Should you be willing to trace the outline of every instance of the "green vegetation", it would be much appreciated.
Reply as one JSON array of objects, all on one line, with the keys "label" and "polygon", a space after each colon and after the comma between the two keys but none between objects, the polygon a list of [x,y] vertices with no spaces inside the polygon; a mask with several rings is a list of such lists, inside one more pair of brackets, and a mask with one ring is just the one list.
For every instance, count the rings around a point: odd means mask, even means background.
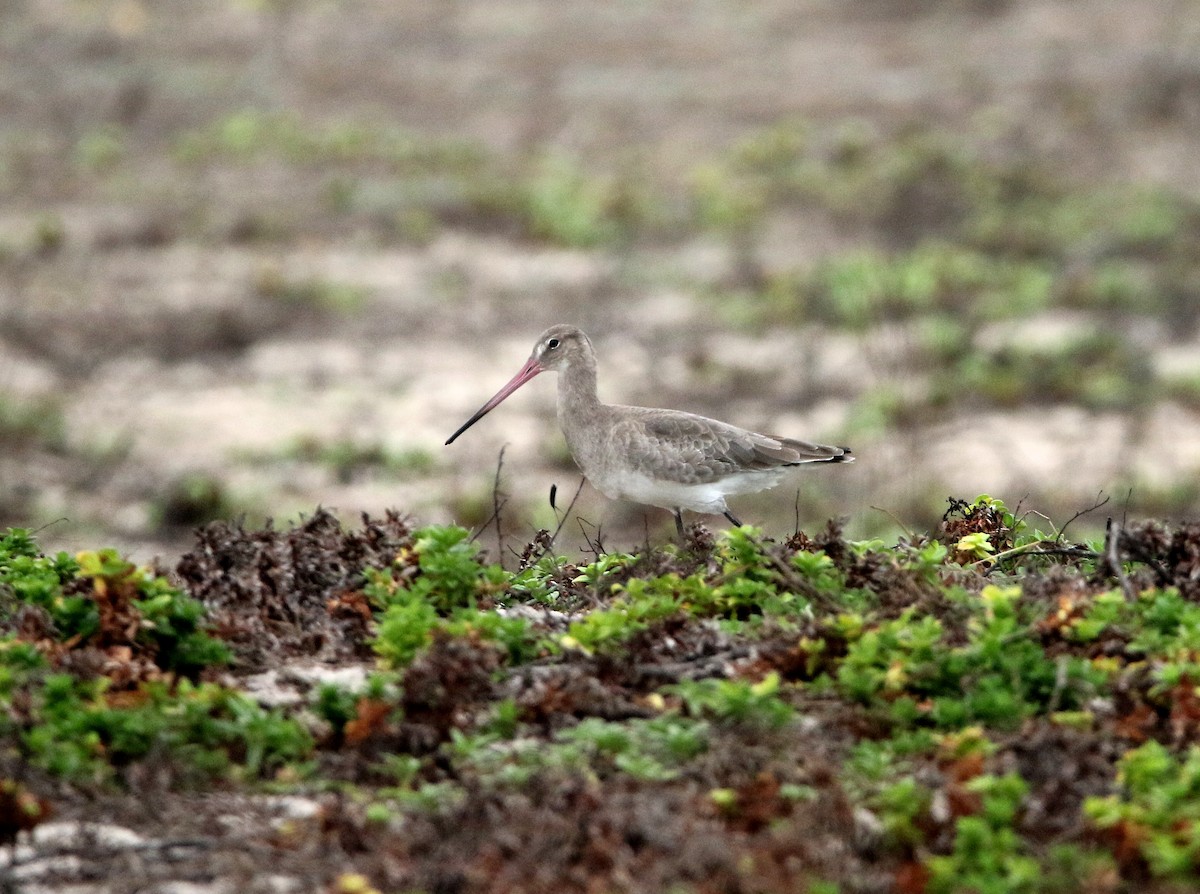
[{"label": "green vegetation", "polygon": [[944,894],[956,892],[978,892],[982,894],[1011,894],[1036,891],[1042,871],[1037,860],[1024,853],[1026,849],[1014,827],[1018,811],[1029,789],[1019,776],[1010,774],[1002,777],[980,776],[968,782],[965,790],[980,797],[982,811],[977,815],[962,817],[956,821],[954,848],[949,856],[931,858],[929,891]]},{"label": "green vegetation", "polygon": [[479,150],[456,141],[435,141],[396,129],[362,122],[344,121],[314,126],[291,113],[244,109],[217,119],[207,126],[182,134],[175,140],[174,153],[181,162],[192,164],[223,158],[248,161],[277,157],[294,164],[323,165],[349,161],[367,161],[385,163],[396,173],[475,167],[480,162]]},{"label": "green vegetation", "polygon": [[533,238],[567,246],[589,247],[611,242],[617,233],[617,224],[610,211],[615,195],[612,184],[589,177],[575,161],[564,155],[546,155],[532,164],[526,177],[494,182],[477,198],[483,213],[511,215],[519,221],[524,232]]},{"label": "green vegetation", "polygon": [[[1086,891],[1106,877],[1200,880],[1200,749],[1186,745],[1200,729],[1200,616],[1189,557],[1200,547],[1200,529],[1126,528],[1119,576],[1110,564],[1111,545],[1065,543],[1060,531],[1036,531],[993,496],[953,502],[938,534],[896,544],[845,541],[836,528],[778,545],[747,526],[642,554],[599,555],[582,567],[550,553],[547,540],[530,544],[514,572],[485,562],[462,527],[401,528],[402,543],[327,602],[331,617],[358,617],[382,667],[356,690],[323,683],[300,707],[266,709],[215,676],[236,654],[206,625],[204,608],[163,579],[108,550],[46,557],[26,531],[10,530],[0,542],[0,731],[6,747],[45,773],[90,786],[123,785],[139,764],[165,766],[176,787],[255,783],[332,786],[354,794],[365,828],[386,829],[403,817],[461,810],[482,791],[499,798],[582,779],[596,791],[687,791],[700,816],[745,834],[784,828],[834,804],[850,805],[874,843],[854,859],[880,862],[933,893]],[[1057,786],[1057,764],[1092,769]],[[316,568],[312,539],[300,561]],[[1105,772],[1096,772],[1099,754],[1113,754]],[[236,619],[226,615],[219,630],[235,632]]]},{"label": "green vegetation", "polygon": [[[304,210],[270,202],[246,207],[229,226],[232,239],[287,240],[326,225],[424,245],[446,228],[475,230],[553,245],[614,253],[632,263],[632,248],[717,239],[729,246],[731,273],[714,281],[634,263],[622,268],[636,279],[678,279],[677,286],[715,304],[734,324],[750,328],[823,326],[866,335],[888,324],[903,349],[890,359],[870,358],[876,372],[851,415],[861,440],[903,427],[919,427],[984,407],[1008,410],[1033,404],[1074,404],[1098,411],[1133,411],[1167,400],[1197,406],[1200,390],[1193,374],[1159,371],[1145,346],[1197,326],[1200,208],[1194,200],[1159,186],[1080,182],[1057,164],[1007,151],[1001,137],[972,139],[918,124],[887,130],[854,120],[822,127],[800,119],[783,119],[695,159],[684,170],[660,171],[649,158],[622,158],[604,163],[539,144],[517,154],[500,154],[476,142],[425,135],[369,119],[330,118],[314,121],[291,112],[250,107],[224,112],[168,138],[171,163],[187,169],[283,169],[320,179]],[[360,285],[317,276],[294,278],[268,266],[255,280],[258,295],[299,308],[342,314],[357,313],[372,296]],[[814,219],[849,237],[854,247],[793,267],[763,263],[761,243],[774,224]],[[65,162],[71,176],[95,181],[128,175],[138,148],[120,125],[101,125],[78,135]],[[50,256],[65,243],[64,225],[51,211],[39,220],[26,252]],[[1193,505],[1185,487],[1160,496],[1144,486],[1147,510]],[[29,437],[29,416],[0,405],[0,432]],[[490,511],[472,497],[463,499],[463,521],[480,523]],[[188,218],[202,229],[227,218],[210,209]],[[346,460],[328,457],[339,475],[349,474]],[[53,430],[38,428],[37,438],[54,438]]]},{"label": "green vegetation", "polygon": [[298,310],[308,309],[350,315],[360,310],[369,298],[369,290],[354,284],[331,281],[318,277],[295,279],[287,278],[279,268],[268,265],[259,270],[255,283],[255,290],[258,295],[266,299],[278,302]]},{"label": "green vegetation", "polygon": [[895,255],[876,250],[841,255],[823,262],[810,272],[783,274],[769,281],[763,294],[764,310],[799,320],[814,320],[860,331],[887,320],[909,320],[927,317],[948,322],[952,317],[960,327],[960,334],[991,321],[1021,318],[1046,309],[1053,303],[1053,274],[1044,262],[1033,260],[1006,261],[969,248],[937,240],[926,242],[908,252]]},{"label": "green vegetation", "polygon": [[967,643],[951,647],[944,640],[942,623],[931,617],[917,618],[912,609],[865,632],[851,644],[836,676],[839,687],[849,698],[886,713],[891,722],[901,725],[931,723],[937,727],[956,729],[979,721],[999,728],[1015,726],[1027,717],[1044,712],[1052,705],[1067,710],[1078,708],[1097,692],[1105,677],[1082,658],[1070,657],[1054,660],[1028,638],[1028,625],[1019,620],[1017,606],[1022,594],[1019,587],[1001,588],[990,584],[978,594],[964,597],[978,604],[968,607]]},{"label": "green vegetation", "polygon": [[62,450],[65,445],[65,424],[59,402],[48,399],[22,399],[0,392],[0,444],[10,449],[28,445],[38,445],[53,450]]},{"label": "green vegetation", "polygon": [[[599,168],[568,152],[539,149],[527,157],[498,157],[473,142],[426,137],[374,122],[350,120],[304,121],[294,114],[248,108],[174,136],[172,154],[178,164],[242,166],[273,164],[330,171],[323,194],[329,212],[370,217],[401,237],[426,242],[444,223],[467,224],[569,247],[623,247],[633,237],[663,240],[698,234],[720,235],[743,262],[752,263],[756,240],[770,218],[795,211],[821,211],[844,227],[859,227],[876,248],[835,258],[813,270],[771,273],[761,294],[747,296],[755,307],[749,318],[763,322],[820,320],[853,327],[936,311],[964,313],[969,321],[1013,319],[1050,307],[1186,315],[1195,271],[1193,225],[1200,211],[1189,201],[1162,190],[1079,183],[1041,164],[1003,160],[939,131],[915,127],[895,133],[876,133],[853,121],[819,138],[805,121],[785,121],[748,135],[723,151],[699,160],[673,183],[645,165]],[[125,134],[111,127],[86,133],[74,148],[77,167],[101,173],[120,165],[128,153]],[[1087,265],[1080,265],[1078,246],[1090,246]]]},{"label": "green vegetation", "polygon": [[719,722],[756,725],[771,729],[781,729],[793,719],[793,709],[779,697],[780,679],[778,673],[772,672],[756,683],[740,680],[698,680],[681,683],[669,690],[678,695],[692,715],[710,717]]},{"label": "green vegetation", "polygon": [[1110,830],[1121,840],[1133,844],[1154,875],[1193,881],[1200,870],[1200,747],[1193,745],[1177,758],[1155,740],[1126,753],[1122,759],[1118,778],[1123,794],[1090,798],[1083,808],[1100,828]]},{"label": "green vegetation", "polygon": [[[917,127],[889,135],[851,124],[819,141],[803,122],[784,122],[744,138],[716,162],[705,163],[694,183],[698,225],[726,234],[737,257],[751,258],[757,233],[771,218],[798,212],[823,214],[858,233],[865,246],[799,268],[766,270],[735,296],[719,290],[715,296],[735,324],[756,328],[816,323],[865,333],[885,324],[903,324],[907,357],[902,361],[916,390],[901,396],[889,392],[887,370],[881,371],[879,388],[862,396],[862,416],[888,429],[925,423],[962,408],[989,405],[1009,408],[1036,403],[1074,403],[1098,410],[1141,408],[1170,395],[1195,400],[1189,383],[1159,378],[1130,328],[1131,321],[1165,321],[1172,331],[1190,331],[1197,323],[1196,285],[1200,271],[1195,233],[1200,210],[1194,201],[1156,188],[1073,183],[1069,175],[1028,159],[1005,160],[949,135]],[[998,337],[1019,323],[1056,319],[1063,332],[1029,340],[1026,328]]]},{"label": "green vegetation", "polygon": [[973,351],[937,377],[931,388],[930,399],[940,406],[955,401],[982,400],[1005,408],[1042,403],[1072,403],[1097,410],[1135,408],[1160,392],[1144,353],[1136,349],[1117,333],[1106,332],[1077,335],[1054,349],[1032,349],[1016,346]]},{"label": "green vegetation", "polygon": [[[378,221],[388,221],[392,234],[417,242],[429,241],[444,220],[473,220],[479,225],[515,231],[525,237],[571,247],[607,246],[655,220],[657,203],[637,176],[590,175],[577,158],[561,153],[546,153],[530,159],[491,158],[480,146],[461,141],[431,139],[371,122],[335,121],[314,126],[291,114],[245,109],[218,119],[204,127],[177,135],[173,154],[178,163],[190,166],[221,164],[246,165],[277,163],[307,168],[332,168],[340,171],[326,182],[325,199],[329,210],[339,214],[365,214]],[[109,163],[120,151],[97,137],[79,150],[92,167]]]},{"label": "green vegetation", "polygon": [[400,480],[425,477],[437,470],[438,464],[433,453],[422,447],[393,448],[381,441],[349,438],[326,440],[313,436],[300,436],[285,446],[281,451],[248,452],[242,455],[248,461],[256,465],[268,465],[283,460],[315,464],[326,468],[340,483],[349,483],[362,477],[377,476]]},{"label": "green vegetation", "polygon": [[184,680],[170,690],[160,682],[148,682],[134,694],[125,696],[108,693],[102,681],[83,682],[63,673],[43,675],[32,717],[19,733],[19,743],[32,763],[51,772],[79,782],[100,783],[110,781],[131,763],[151,758],[170,762],[182,785],[195,786],[218,779],[245,780],[270,776],[310,755],[313,741],[302,725],[275,712],[268,712],[244,695],[212,684],[194,686]]},{"label": "green vegetation", "polygon": [[193,473],[183,475],[171,482],[157,496],[151,509],[151,514],[158,526],[191,527],[222,518],[227,518],[237,514],[237,508],[224,483],[217,477],[204,473]]},{"label": "green vegetation", "polygon": [[109,124],[86,131],[75,144],[74,153],[76,166],[86,173],[98,175],[110,172],[119,165],[127,153],[128,135],[122,127],[114,124]]},{"label": "green vegetation", "polygon": [[709,750],[710,729],[706,723],[667,714],[660,717],[617,722],[587,718],[555,735],[548,744],[528,739],[517,740],[491,732],[470,736],[455,734],[447,750],[456,767],[465,777],[475,777],[500,786],[522,786],[537,774],[552,770],[559,772],[591,772],[606,779],[621,774],[646,782],[664,782],[679,778],[689,762]]},{"label": "green vegetation", "polygon": [[141,654],[161,670],[191,676],[208,666],[229,660],[229,650],[203,630],[203,607],[161,577],[122,559],[114,550],[80,552],[74,559],[62,552],[53,557],[41,556],[27,530],[10,529],[0,541],[0,596],[9,602],[10,614],[20,605],[40,607],[56,636],[76,647],[93,643],[110,647],[120,645]]},{"label": "green vegetation", "polygon": [[454,527],[423,528],[415,533],[413,548],[390,569],[370,572],[364,592],[371,604],[381,610],[376,652],[393,666],[405,666],[432,640],[435,630],[454,635],[470,634],[502,643],[513,658],[520,658],[534,648],[526,621],[516,617],[506,617],[479,607],[483,603],[495,606],[495,597],[503,592],[507,574],[498,566],[485,567],[478,562],[477,549],[468,541],[469,531]]},{"label": "green vegetation", "polygon": [[[21,711],[8,710],[0,724],[7,746],[36,766],[78,782],[103,783],[114,781],[129,764],[152,758],[168,765],[181,785],[198,785],[214,778],[245,779],[271,775],[309,755],[313,744],[304,726],[275,712],[267,712],[242,693],[210,683],[192,682],[206,670],[229,662],[231,651],[203,627],[204,609],[160,576],[124,561],[113,550],[43,556],[26,530],[9,529],[0,541],[0,693],[7,705],[23,704]],[[86,667],[89,659],[105,669],[102,675],[63,672],[59,666]],[[72,665],[68,659],[75,654],[82,663]]]}]

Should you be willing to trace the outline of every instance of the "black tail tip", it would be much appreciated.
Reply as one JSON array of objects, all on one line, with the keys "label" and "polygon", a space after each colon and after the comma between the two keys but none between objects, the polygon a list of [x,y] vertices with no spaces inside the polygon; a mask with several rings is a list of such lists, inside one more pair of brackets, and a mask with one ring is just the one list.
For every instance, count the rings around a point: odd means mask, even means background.
[{"label": "black tail tip", "polygon": [[843,450],[842,454],[836,456],[832,458],[832,462],[853,462],[855,458],[850,448],[841,445],[838,449]]}]

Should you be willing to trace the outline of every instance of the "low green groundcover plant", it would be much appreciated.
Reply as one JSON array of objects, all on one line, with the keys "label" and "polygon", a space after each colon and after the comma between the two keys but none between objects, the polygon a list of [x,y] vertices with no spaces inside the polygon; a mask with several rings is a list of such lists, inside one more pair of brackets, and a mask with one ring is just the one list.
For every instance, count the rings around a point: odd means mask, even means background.
[{"label": "low green groundcover plant", "polygon": [[1123,840],[1132,842],[1154,875],[1180,879],[1195,879],[1200,866],[1200,746],[1192,745],[1181,755],[1173,755],[1160,743],[1151,741],[1126,753],[1121,761],[1118,779],[1122,793],[1088,799],[1084,806],[1085,812],[1099,828],[1116,832]]},{"label": "low green groundcover plant", "polygon": [[389,665],[400,667],[408,664],[432,639],[435,628],[460,636],[471,632],[502,644],[517,661],[535,647],[526,622],[519,617],[505,617],[480,605],[494,606],[506,591],[511,578],[499,565],[483,565],[466,529],[456,526],[432,527],[417,530],[411,550],[401,555],[390,568],[368,571],[364,591],[373,606],[380,610],[378,635],[373,647]]},{"label": "low green groundcover plant", "polygon": [[[231,652],[204,627],[204,607],[160,576],[124,560],[113,550],[44,556],[26,530],[10,529],[0,540],[0,624],[6,631],[0,638],[0,700],[9,708],[0,715],[0,738],[33,765],[78,782],[106,783],[116,779],[122,768],[138,761],[156,759],[171,767],[178,780],[191,785],[215,778],[267,777],[308,756],[314,743],[304,726],[230,688],[196,680],[206,668],[228,663]],[[87,649],[97,656],[106,674],[71,673],[60,669],[72,653]],[[31,642],[23,638],[25,627],[17,622],[23,609],[44,613],[44,628]]]},{"label": "low green groundcover plant", "polygon": [[0,596],[7,604],[5,613],[10,620],[18,607],[24,604],[44,610],[58,640],[69,645],[124,646],[143,652],[162,670],[193,676],[207,666],[228,662],[231,652],[203,628],[204,608],[164,578],[123,559],[115,550],[85,551],[73,558],[62,552],[52,557],[41,555],[28,531],[11,528],[0,540]]},{"label": "low green groundcover plant", "polygon": [[[358,585],[373,615],[367,629],[379,664],[362,687],[321,684],[306,705],[268,709],[218,679],[230,652],[206,625],[205,608],[162,577],[107,550],[45,556],[24,530],[0,536],[0,743],[35,767],[82,784],[119,784],[135,764],[160,761],[179,785],[266,781],[345,788],[363,805],[368,822],[388,824],[407,811],[447,811],[486,790],[510,794],[553,780],[585,780],[589,789],[687,786],[705,820],[783,829],[809,800],[844,804],[864,829],[878,828],[877,847],[855,857],[888,862],[909,890],[947,894],[1076,891],[1147,877],[1178,885],[1200,881],[1200,694],[1200,615],[1189,575],[1187,536],[1163,554],[1170,532],[1133,533],[1114,569],[1112,544],[1067,544],[1059,531],[1032,531],[999,500],[985,497],[955,502],[938,537],[911,537],[891,548],[880,541],[846,542],[836,530],[779,544],[749,526],[646,553],[599,555],[586,565],[530,549],[515,572],[486,562],[465,528],[434,526],[418,529],[385,567],[364,570]],[[1054,795],[1021,744],[1034,735],[1075,756],[1074,798]],[[1062,840],[1041,841],[1046,808],[1076,813],[1053,826]]]}]

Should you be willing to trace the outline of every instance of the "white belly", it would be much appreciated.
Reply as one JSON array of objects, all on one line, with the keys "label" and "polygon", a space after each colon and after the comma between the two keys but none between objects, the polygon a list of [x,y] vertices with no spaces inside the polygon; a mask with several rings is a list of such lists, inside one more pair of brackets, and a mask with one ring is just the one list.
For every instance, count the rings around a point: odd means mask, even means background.
[{"label": "white belly", "polygon": [[718,514],[727,511],[726,499],[728,495],[757,492],[776,486],[786,473],[780,469],[736,473],[716,481],[699,484],[687,484],[652,478],[642,473],[626,471],[588,478],[592,484],[607,497],[655,506],[671,510],[679,508],[702,513]]}]

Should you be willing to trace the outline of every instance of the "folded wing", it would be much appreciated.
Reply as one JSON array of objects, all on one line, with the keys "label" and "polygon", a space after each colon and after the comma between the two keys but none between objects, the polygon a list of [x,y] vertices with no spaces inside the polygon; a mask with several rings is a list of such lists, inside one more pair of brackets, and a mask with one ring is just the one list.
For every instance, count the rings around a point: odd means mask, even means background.
[{"label": "folded wing", "polygon": [[784,467],[809,463],[854,461],[849,448],[823,445],[757,433],[691,413],[640,408],[622,408],[629,410],[612,433],[618,447],[634,465],[652,477],[687,484],[709,483],[739,473],[776,471]]}]

